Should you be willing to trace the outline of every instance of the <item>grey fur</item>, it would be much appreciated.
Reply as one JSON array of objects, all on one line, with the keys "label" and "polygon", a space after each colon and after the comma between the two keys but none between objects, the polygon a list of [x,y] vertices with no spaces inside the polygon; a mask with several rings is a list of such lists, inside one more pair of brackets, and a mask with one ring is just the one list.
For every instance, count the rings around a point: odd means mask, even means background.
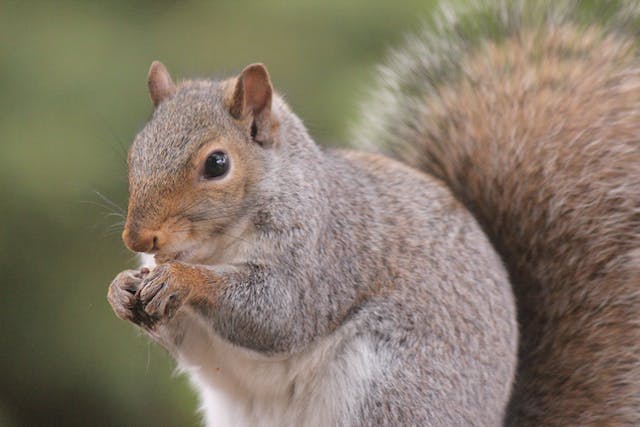
[{"label": "grey fur", "polygon": [[[504,267],[474,219],[440,182],[385,157],[346,151],[323,151],[314,144],[298,118],[276,96],[272,113],[279,124],[273,148],[262,148],[250,140],[246,123],[234,120],[224,107],[225,82],[184,82],[173,97],[161,103],[130,149],[130,191],[129,227],[163,223],[170,216],[205,219],[190,226],[198,238],[218,239],[218,231],[232,229],[237,222],[250,224],[231,245],[242,247],[242,262],[213,261],[208,265],[190,266],[191,258],[159,266],[139,283],[136,303],[130,294],[132,276],[126,272],[112,283],[109,299],[119,316],[138,323],[179,359],[189,359],[190,345],[208,345],[199,339],[192,341],[193,326],[185,320],[192,312],[211,335],[278,361],[302,357],[322,342],[333,343],[316,370],[304,374],[315,379],[290,382],[290,406],[284,410],[279,425],[421,425],[444,426],[461,425],[500,426],[511,389],[515,366],[517,334],[514,303]],[[181,203],[174,193],[188,180],[194,155],[204,142],[221,136],[228,138],[255,161],[257,179],[248,180],[242,202],[233,206],[211,205],[211,193],[200,193],[195,203],[169,211],[168,203]],[[163,312],[171,290],[186,288],[171,271],[173,267],[189,268],[210,278],[210,295],[186,302],[182,309]],[[376,364],[366,369],[377,374],[359,383],[360,372],[343,371],[337,381],[345,387],[329,391],[319,385],[334,377],[346,357],[364,344]],[[318,414],[329,403],[347,396],[353,396],[346,407],[327,414]],[[245,413],[265,424],[254,402]],[[345,389],[350,384],[361,384],[362,392]],[[135,320],[141,306],[145,322]]]}]

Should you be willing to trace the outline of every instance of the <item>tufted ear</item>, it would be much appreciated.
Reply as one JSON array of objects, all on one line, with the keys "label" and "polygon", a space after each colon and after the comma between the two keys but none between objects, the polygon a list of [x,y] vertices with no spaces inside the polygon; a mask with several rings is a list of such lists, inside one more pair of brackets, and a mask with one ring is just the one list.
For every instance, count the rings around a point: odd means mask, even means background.
[{"label": "tufted ear", "polygon": [[272,126],[271,107],[273,90],[268,72],[266,68],[263,64],[251,64],[244,69],[236,80],[232,97],[230,103],[229,112],[235,119],[243,120],[251,116],[251,135],[253,140],[264,146],[269,146],[272,142],[271,130]]},{"label": "tufted ear", "polygon": [[176,93],[176,87],[166,67],[160,61],[153,61],[149,69],[147,83],[148,85],[149,95],[155,108],[164,100]]}]

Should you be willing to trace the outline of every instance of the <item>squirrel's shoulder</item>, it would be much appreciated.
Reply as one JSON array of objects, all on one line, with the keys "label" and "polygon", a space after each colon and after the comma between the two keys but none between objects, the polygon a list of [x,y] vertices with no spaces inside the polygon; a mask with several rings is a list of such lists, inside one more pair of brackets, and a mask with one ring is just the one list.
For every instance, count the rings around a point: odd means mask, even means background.
[{"label": "squirrel's shoulder", "polygon": [[[376,206],[385,217],[403,218],[404,224],[411,225],[411,233],[429,235],[433,233],[437,234],[440,226],[445,227],[454,223],[476,225],[476,220],[456,197],[448,186],[438,178],[385,155],[360,150],[342,149],[325,149],[324,153],[331,161],[342,165],[335,168],[334,173],[347,173],[345,188],[337,190],[338,194],[344,192],[349,199],[349,204],[365,203],[370,207]],[[424,227],[419,224],[432,223],[435,218],[442,223],[435,227]]]}]

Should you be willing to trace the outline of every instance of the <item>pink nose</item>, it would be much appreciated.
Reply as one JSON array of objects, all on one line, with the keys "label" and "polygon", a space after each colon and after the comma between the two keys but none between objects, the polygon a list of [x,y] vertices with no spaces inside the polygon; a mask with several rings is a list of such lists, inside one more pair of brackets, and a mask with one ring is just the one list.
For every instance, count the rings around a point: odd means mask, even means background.
[{"label": "pink nose", "polygon": [[122,234],[122,238],[126,246],[131,250],[135,252],[152,252],[158,249],[158,238],[156,233],[147,229],[135,229],[127,226]]}]

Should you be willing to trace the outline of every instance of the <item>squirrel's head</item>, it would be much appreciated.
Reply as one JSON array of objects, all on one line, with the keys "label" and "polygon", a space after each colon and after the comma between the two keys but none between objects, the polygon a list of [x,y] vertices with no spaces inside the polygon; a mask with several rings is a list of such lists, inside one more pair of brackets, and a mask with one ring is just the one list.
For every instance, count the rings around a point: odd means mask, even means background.
[{"label": "squirrel's head", "polygon": [[132,251],[156,254],[158,260],[180,259],[189,262],[205,262],[223,243],[225,236],[241,234],[239,224],[246,218],[256,196],[258,182],[264,177],[274,150],[279,144],[280,117],[286,109],[282,101],[274,95],[268,72],[261,63],[247,66],[236,78],[220,81],[197,80],[174,83],[166,68],[160,62],[153,62],[148,73],[148,87],[154,110],[152,118],[137,136],[129,152],[129,208],[122,240]]}]

